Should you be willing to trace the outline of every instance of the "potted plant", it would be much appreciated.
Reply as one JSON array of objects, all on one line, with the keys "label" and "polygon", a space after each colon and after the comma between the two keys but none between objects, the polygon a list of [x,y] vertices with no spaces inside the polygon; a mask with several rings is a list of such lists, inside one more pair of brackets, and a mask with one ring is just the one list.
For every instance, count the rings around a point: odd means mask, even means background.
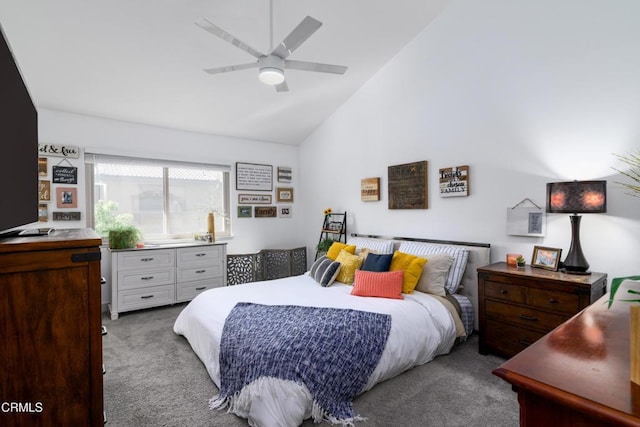
[{"label": "potted plant", "polygon": [[518,256],[520,257],[516,258],[516,264],[517,268],[524,268],[526,263],[526,262],[523,256]]},{"label": "potted plant", "polygon": [[319,253],[326,253],[334,242],[334,240],[329,238],[326,238],[321,240],[318,244],[316,248]]},{"label": "potted plant", "polygon": [[120,225],[112,227],[108,230],[109,248],[114,249],[125,249],[134,248],[141,238],[141,234],[138,228],[133,225]]}]

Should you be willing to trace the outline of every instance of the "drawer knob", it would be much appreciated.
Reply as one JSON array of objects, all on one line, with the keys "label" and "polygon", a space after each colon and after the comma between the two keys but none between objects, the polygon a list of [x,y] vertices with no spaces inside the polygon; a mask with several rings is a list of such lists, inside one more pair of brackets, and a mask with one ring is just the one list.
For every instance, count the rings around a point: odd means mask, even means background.
[{"label": "drawer knob", "polygon": [[194,256],[201,257],[206,256],[206,253],[199,253]]},{"label": "drawer knob", "polygon": [[140,261],[145,262],[153,261],[155,259],[152,257],[148,258],[141,258]]},{"label": "drawer knob", "polygon": [[507,294],[508,292],[507,290],[503,289],[499,289],[499,293],[505,295],[503,294]]},{"label": "drawer knob", "polygon": [[149,299],[154,297],[154,295],[144,295],[146,296],[141,296],[141,299]]},{"label": "drawer knob", "polygon": [[141,280],[151,280],[155,277],[153,276],[144,276],[146,277],[141,277]]},{"label": "drawer knob", "polygon": [[198,270],[194,272],[197,274],[205,273],[207,271],[205,270]]},{"label": "drawer knob", "polygon": [[206,289],[206,286],[201,286],[203,287],[198,287],[194,289],[198,291]]},{"label": "drawer knob", "polygon": [[549,298],[549,303],[554,304],[559,303],[557,302],[559,301],[554,298]]},{"label": "drawer knob", "polygon": [[531,321],[536,321],[538,320],[537,317],[523,314],[520,314],[519,317],[524,320]]}]

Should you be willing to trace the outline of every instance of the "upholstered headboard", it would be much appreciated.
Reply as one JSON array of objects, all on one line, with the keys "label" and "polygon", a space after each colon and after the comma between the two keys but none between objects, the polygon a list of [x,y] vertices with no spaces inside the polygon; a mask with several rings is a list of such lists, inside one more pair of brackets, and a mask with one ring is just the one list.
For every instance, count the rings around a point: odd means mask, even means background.
[{"label": "upholstered headboard", "polygon": [[458,292],[468,297],[472,304],[474,309],[474,329],[479,330],[478,301],[478,293],[477,268],[486,265],[490,263],[490,243],[482,243],[439,240],[419,238],[394,237],[353,233],[349,236],[360,238],[377,239],[381,240],[392,241],[396,250],[403,241],[409,241],[427,243],[434,246],[453,247],[461,248],[467,250],[469,254],[466,267],[464,273]]}]

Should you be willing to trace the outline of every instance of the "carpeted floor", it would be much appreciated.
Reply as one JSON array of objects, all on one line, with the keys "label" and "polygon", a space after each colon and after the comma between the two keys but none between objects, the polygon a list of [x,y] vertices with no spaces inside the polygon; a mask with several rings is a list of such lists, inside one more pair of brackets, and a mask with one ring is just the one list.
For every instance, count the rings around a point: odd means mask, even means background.
[{"label": "carpeted floor", "polygon": [[[105,314],[102,321],[109,333],[103,337],[103,354],[106,371],[104,378],[104,399],[108,425],[113,427],[176,426],[247,426],[247,421],[222,411],[210,411],[206,403],[218,390],[186,340],[173,332],[173,323],[184,305],[166,307],[121,314],[119,320],[113,321]],[[491,371],[502,363],[503,359],[493,356],[481,356],[477,350],[477,334],[466,342],[455,347],[449,355],[438,357],[433,361],[380,384],[354,400],[355,413],[368,418],[366,422],[358,422],[355,427],[424,426],[472,426],[514,427],[520,425],[516,395],[507,383],[492,375]],[[308,419],[303,425],[307,427],[315,424]]]}]

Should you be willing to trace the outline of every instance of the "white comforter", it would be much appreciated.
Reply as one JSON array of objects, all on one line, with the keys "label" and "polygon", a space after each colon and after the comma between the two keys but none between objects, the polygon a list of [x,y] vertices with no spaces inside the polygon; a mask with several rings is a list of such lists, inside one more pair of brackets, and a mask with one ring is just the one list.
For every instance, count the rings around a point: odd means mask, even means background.
[{"label": "white comforter", "polygon": [[[283,279],[218,288],[203,292],[187,305],[178,317],[174,325],[175,332],[186,337],[194,351],[205,365],[210,376],[216,385],[220,388],[220,375],[218,359],[223,326],[226,318],[237,302],[249,302],[263,304],[345,308],[388,314],[392,315],[392,325],[389,337],[379,363],[362,391],[368,390],[378,383],[395,376],[408,369],[428,362],[438,355],[448,353],[456,340],[456,326],[451,312],[440,302],[432,296],[419,292],[404,296],[405,300],[351,296],[351,286],[336,282],[329,288],[322,287],[306,274]],[[243,399],[249,402],[243,407],[235,407],[233,413],[248,419],[251,426],[296,426],[311,416],[312,398],[305,386],[282,380],[276,388],[271,384],[267,393],[263,388],[259,400]]]}]

